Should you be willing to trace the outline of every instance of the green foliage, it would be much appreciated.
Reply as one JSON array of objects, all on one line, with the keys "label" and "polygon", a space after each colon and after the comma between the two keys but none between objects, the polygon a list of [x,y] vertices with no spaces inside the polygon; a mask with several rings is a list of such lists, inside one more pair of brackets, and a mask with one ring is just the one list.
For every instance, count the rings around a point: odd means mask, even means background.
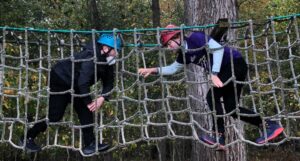
[{"label": "green foliage", "polygon": [[[9,0],[1,2],[0,10],[0,26],[23,27],[45,28],[60,29],[76,29],[78,30],[89,29],[90,24],[88,24],[90,8],[85,1],[67,0],[62,1],[54,0],[41,1],[37,0]],[[145,0],[126,0],[122,1],[116,0],[102,0],[97,2],[100,15],[99,16],[101,28],[111,30],[114,28],[124,29],[141,28],[147,28],[152,27],[152,21],[151,0],[143,1]],[[183,1],[179,0],[161,0],[161,4],[162,12],[161,16],[162,20],[162,25],[164,26],[170,22],[179,24],[182,23],[183,13]]]},{"label": "green foliage", "polygon": [[127,29],[138,28],[151,27],[151,14],[151,9],[149,3],[149,1],[137,0],[126,0],[122,1],[116,0],[102,0],[104,1],[100,1],[101,21],[102,19],[101,24],[102,24],[104,29],[113,29],[111,28]]},{"label": "green foliage", "polygon": [[267,17],[276,16],[286,15],[298,13],[300,12],[300,5],[299,0],[238,0],[239,6],[239,15],[240,15],[239,19],[245,19],[243,20],[253,19],[257,20],[258,19],[263,20],[261,19],[266,19]]},{"label": "green foliage", "polygon": [[162,27],[164,27],[169,24],[171,23],[179,25],[184,23],[184,4],[183,6],[184,1],[182,0],[160,0],[161,11],[161,15]]}]

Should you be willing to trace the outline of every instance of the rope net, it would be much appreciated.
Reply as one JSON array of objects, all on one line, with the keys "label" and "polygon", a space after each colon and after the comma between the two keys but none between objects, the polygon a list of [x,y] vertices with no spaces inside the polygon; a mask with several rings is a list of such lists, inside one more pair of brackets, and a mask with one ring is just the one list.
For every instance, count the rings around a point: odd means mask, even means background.
[{"label": "rope net", "polygon": [[[163,28],[152,29],[114,30],[109,32],[120,33],[126,45],[118,55],[115,71],[115,82],[114,89],[110,92],[111,96],[110,102],[106,102],[102,109],[95,112],[94,117],[95,123],[90,125],[81,125],[73,108],[73,97],[84,97],[81,95],[75,94],[73,88],[63,92],[50,92],[54,94],[72,93],[72,100],[62,120],[58,122],[48,122],[48,101],[50,90],[48,85],[51,67],[59,60],[68,58],[82,50],[87,41],[96,40],[99,34],[106,31],[78,31],[22,29],[5,27],[1,27],[2,31],[0,46],[1,59],[0,72],[0,134],[2,143],[6,142],[17,148],[24,149],[25,147],[18,144],[19,135],[26,135],[27,130],[34,124],[46,120],[48,127],[45,135],[39,135],[39,142],[43,144],[43,148],[59,147],[82,151],[82,128],[89,126],[94,126],[96,141],[107,142],[111,145],[109,151],[142,141],[152,141],[166,139],[190,139],[203,144],[198,137],[201,132],[211,132],[211,125],[205,125],[198,119],[211,120],[210,116],[228,118],[230,113],[218,116],[206,106],[206,89],[212,85],[205,73],[196,73],[187,66],[180,72],[172,76],[164,76],[154,75],[149,78],[145,79],[137,73],[139,68],[160,66],[161,67],[172,63],[176,57],[171,50],[161,47],[160,42],[160,32]],[[244,84],[243,92],[239,104],[255,111],[264,119],[270,119],[280,120],[285,130],[283,136],[278,141],[266,144],[278,145],[290,140],[300,140],[297,130],[299,126],[300,106],[299,88],[300,70],[300,40],[298,23],[299,15],[291,15],[289,16],[269,19],[260,23],[252,21],[238,22],[231,23],[227,35],[234,32],[235,38],[227,39],[223,37],[222,45],[238,49],[243,55],[249,67],[249,71],[246,81],[235,81],[234,73],[231,78],[237,84]],[[239,117],[231,124],[227,124],[226,129],[232,128],[238,136],[236,141],[227,142],[226,146],[230,146],[239,142],[245,142],[252,145],[261,146],[243,136],[239,128],[240,122]],[[182,25],[179,29],[186,33],[196,30],[208,30],[216,25],[187,27]],[[97,83],[92,88],[90,95],[96,98],[101,90],[101,83]],[[200,86],[202,87],[194,94],[189,93]]]}]

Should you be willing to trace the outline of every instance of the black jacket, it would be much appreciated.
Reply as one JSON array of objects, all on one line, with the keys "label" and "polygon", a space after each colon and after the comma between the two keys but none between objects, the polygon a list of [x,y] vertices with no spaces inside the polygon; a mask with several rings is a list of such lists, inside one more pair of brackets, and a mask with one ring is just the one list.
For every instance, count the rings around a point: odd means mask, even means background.
[{"label": "black jacket", "polygon": [[[98,64],[95,70],[95,65],[93,57],[94,57],[93,45],[92,41],[84,47],[84,49],[80,53],[74,54],[74,70],[75,68],[74,75],[74,88],[76,94],[86,94],[90,92],[90,88],[95,82],[95,71],[97,68],[97,78],[96,76],[97,81],[102,80],[102,90],[101,95],[109,92],[113,89],[114,77],[114,65],[110,66],[106,64]],[[72,62],[70,58],[63,60],[59,61],[53,66],[52,70],[54,70],[58,76],[62,79],[67,86],[71,87],[72,75]],[[97,63],[102,62],[106,62],[106,55],[101,55],[100,50],[100,45],[95,41],[96,47],[95,45],[97,59]],[[91,96],[81,97],[86,105],[92,102]],[[105,99],[108,100],[108,96],[104,96]],[[90,60],[83,60],[85,59],[92,59]]]}]

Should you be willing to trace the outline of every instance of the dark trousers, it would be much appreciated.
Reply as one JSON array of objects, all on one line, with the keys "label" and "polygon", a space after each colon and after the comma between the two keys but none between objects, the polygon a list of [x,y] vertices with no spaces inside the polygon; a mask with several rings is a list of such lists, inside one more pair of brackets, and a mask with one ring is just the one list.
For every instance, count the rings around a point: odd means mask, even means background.
[{"label": "dark trousers", "polygon": [[[238,99],[239,100],[243,85],[241,84],[236,84],[237,95],[237,99],[236,97],[234,84],[231,80],[231,82],[225,86],[221,88],[212,87],[208,92],[207,97],[207,101],[209,106],[212,111],[213,109],[213,100],[212,93],[214,94],[215,108],[217,115],[222,115],[225,113],[228,113],[236,109],[236,99],[238,103]],[[244,59],[241,58],[239,59],[234,60],[234,73],[236,77],[236,80],[240,81],[244,81],[246,77],[248,68],[244,60]],[[225,83],[232,75],[231,64],[229,63],[228,65],[222,66],[221,70],[218,76],[223,83]],[[259,126],[262,122],[262,120],[260,116],[248,117],[244,116],[240,116],[241,120],[254,125]],[[224,125],[224,120],[222,117],[218,117],[217,120],[218,132],[223,134],[225,130]],[[243,114],[255,114],[255,112],[248,109],[242,107],[238,107],[240,113]],[[221,97],[223,98],[224,108],[225,108],[225,112],[223,110],[220,99]],[[235,112],[230,116],[237,118],[237,116]],[[214,124],[213,129],[215,129],[215,121]],[[213,92],[212,91],[213,88]]]},{"label": "dark trousers", "polygon": [[[67,106],[71,101],[71,93],[67,93],[65,94],[50,95],[49,100],[49,112],[48,117],[50,122],[57,122],[61,120],[62,119],[65,112]],[[90,111],[88,109],[81,99],[82,98],[76,97],[74,97],[74,108],[79,118],[81,125],[92,124],[94,120],[93,119],[93,113]],[[67,84],[52,70],[50,74],[50,91],[53,92],[57,92],[64,91],[70,89],[69,85],[65,85]],[[34,138],[40,133],[45,131],[47,127],[46,121],[36,123],[32,128],[28,130],[28,132],[27,137]],[[93,140],[94,142],[94,136],[93,127],[82,128],[83,133],[83,137],[85,145],[89,145]],[[76,93],[76,88],[75,91]]]}]

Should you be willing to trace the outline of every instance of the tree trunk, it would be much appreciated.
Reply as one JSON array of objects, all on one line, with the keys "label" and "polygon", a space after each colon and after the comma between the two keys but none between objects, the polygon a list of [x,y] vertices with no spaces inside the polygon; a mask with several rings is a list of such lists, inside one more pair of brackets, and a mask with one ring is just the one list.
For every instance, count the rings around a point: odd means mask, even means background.
[{"label": "tree trunk", "polygon": [[158,142],[157,140],[156,146],[158,153],[158,160],[161,161],[166,161],[167,157],[166,159],[166,142],[167,144],[166,140],[159,140]]},{"label": "tree trunk", "polygon": [[2,91],[3,85],[3,72],[2,74],[3,70],[3,66],[2,68],[3,63],[2,60],[3,62],[2,58],[3,60],[2,55],[3,53],[4,55],[4,51],[3,50],[5,49],[2,49],[3,44],[0,43],[0,54],[1,52],[0,59],[0,91]]},{"label": "tree trunk", "polygon": [[[151,4],[152,14],[152,20],[153,26],[154,28],[159,27],[160,27],[160,9],[159,0],[152,0],[152,6]],[[166,145],[167,141],[165,140],[161,140],[156,143],[156,147],[158,152],[158,157],[159,161],[166,161],[167,154],[166,151]],[[163,132],[161,131],[157,132],[159,133]]]},{"label": "tree trunk", "polygon": [[91,28],[95,29],[100,30],[102,29],[100,23],[100,19],[101,21],[99,14],[98,7],[97,9],[97,4],[96,0],[91,0],[87,1],[88,5],[87,6],[89,12],[90,10],[89,15],[89,21],[91,25]]},{"label": "tree trunk", "polygon": [[152,11],[152,17],[153,25],[154,29],[156,27],[160,27],[160,11],[159,0],[152,0],[152,7],[151,5]]},{"label": "tree trunk", "polygon": [[198,25],[211,24],[216,23],[219,18],[227,18],[231,20],[231,21],[235,21],[237,18],[237,6],[236,8],[237,3],[236,0],[185,0],[184,4],[185,6],[185,23],[188,25]]},{"label": "tree trunk", "polygon": [[[231,21],[235,21],[237,19],[237,15],[236,0],[184,0],[185,14],[185,24],[189,26],[194,25],[200,25],[213,24],[217,22],[219,18],[227,18]],[[226,152],[219,152],[209,148],[195,141],[192,146],[193,146],[191,160],[196,161],[222,161],[220,160],[229,161],[246,161],[245,148],[245,144],[241,143],[235,144],[230,146]],[[199,112],[201,113],[205,112],[210,111],[208,106],[200,102],[205,102],[206,96],[207,91],[208,92],[208,84],[194,84],[189,86],[190,87],[188,91],[190,94],[198,98],[199,101],[195,101],[191,100],[191,104],[193,111]],[[203,68],[193,65],[189,65],[188,70],[191,70],[193,72],[188,74],[188,79],[198,82],[202,82],[207,80]],[[211,116],[195,116],[194,114],[194,119],[199,122],[201,126],[207,129],[211,129],[212,125]],[[227,127],[225,137],[226,135],[226,143],[229,143],[238,138],[232,128],[228,129]],[[225,119],[226,124],[232,124],[234,120],[226,118]],[[229,38],[234,38],[234,31],[230,31]],[[239,132],[243,134],[243,126],[238,126]],[[208,34],[211,32],[212,28],[210,29],[205,29],[205,33]],[[200,135],[200,130],[196,132]]]}]

